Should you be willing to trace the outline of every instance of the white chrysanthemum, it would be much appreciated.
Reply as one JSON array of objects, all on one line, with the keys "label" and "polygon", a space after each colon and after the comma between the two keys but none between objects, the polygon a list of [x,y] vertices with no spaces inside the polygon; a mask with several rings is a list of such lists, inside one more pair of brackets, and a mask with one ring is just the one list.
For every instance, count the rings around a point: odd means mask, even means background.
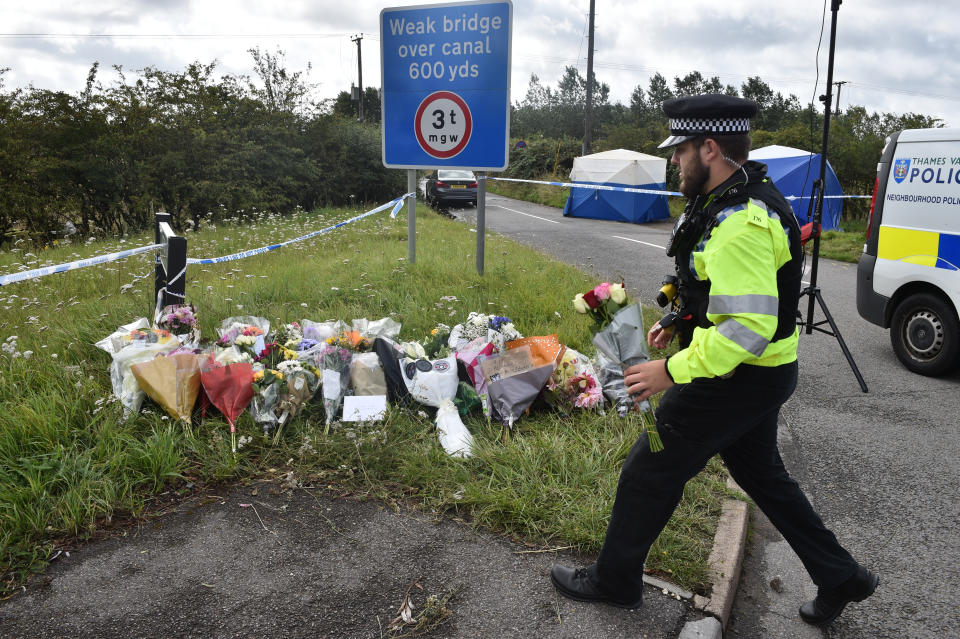
[{"label": "white chrysanthemum", "polygon": [[277,370],[285,375],[285,376],[290,374],[304,370],[302,364],[297,360],[287,360],[278,364]]}]

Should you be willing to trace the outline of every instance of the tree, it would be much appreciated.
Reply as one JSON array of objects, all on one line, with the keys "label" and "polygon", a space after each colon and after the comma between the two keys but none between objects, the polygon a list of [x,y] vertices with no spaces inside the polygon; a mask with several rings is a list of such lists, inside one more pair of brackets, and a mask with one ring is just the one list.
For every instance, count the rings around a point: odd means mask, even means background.
[{"label": "tree", "polygon": [[[284,66],[285,53],[278,49],[275,54],[260,51],[259,47],[248,49],[254,61],[254,70],[262,83],[262,87],[250,82],[249,86],[252,94],[262,102],[268,110],[277,112],[298,113],[305,107],[306,99],[316,86],[305,83],[305,75],[303,71],[289,73]],[[312,68],[308,62],[306,72],[307,76]]]},{"label": "tree", "polygon": [[[381,99],[380,92],[377,88],[371,87],[365,87],[363,99],[363,106],[364,120],[368,122],[379,123],[381,119]],[[330,111],[333,114],[346,118],[358,118],[358,106],[356,101],[351,94],[351,92],[341,91],[337,96]]]},{"label": "tree", "polygon": [[551,89],[542,85],[537,74],[531,74],[524,100],[521,104],[523,106],[538,109],[547,108],[553,104],[554,98]]},{"label": "tree", "polygon": [[650,78],[647,93],[649,106],[658,113],[662,113],[662,106],[664,101],[674,96],[667,83],[666,79],[658,72]]}]

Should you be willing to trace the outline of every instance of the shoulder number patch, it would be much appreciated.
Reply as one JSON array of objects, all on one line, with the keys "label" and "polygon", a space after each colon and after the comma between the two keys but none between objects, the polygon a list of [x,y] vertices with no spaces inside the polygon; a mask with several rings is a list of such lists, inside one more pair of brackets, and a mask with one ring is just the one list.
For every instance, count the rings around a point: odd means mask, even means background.
[{"label": "shoulder number patch", "polygon": [[747,215],[747,221],[751,224],[765,228],[767,225],[768,217],[765,212],[752,206]]}]

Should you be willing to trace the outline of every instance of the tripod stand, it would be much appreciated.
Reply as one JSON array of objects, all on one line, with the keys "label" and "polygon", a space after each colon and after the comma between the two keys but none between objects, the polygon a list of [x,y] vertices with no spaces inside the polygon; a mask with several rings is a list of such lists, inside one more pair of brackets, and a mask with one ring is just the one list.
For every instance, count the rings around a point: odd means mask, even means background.
[{"label": "tripod stand", "polygon": [[[867,392],[868,388],[820,292],[817,282],[825,177],[827,162],[830,118],[832,102],[832,83],[838,10],[842,0],[831,0],[831,25],[826,94],[819,97],[825,106],[822,145],[818,180],[814,184],[812,199],[814,204],[813,227],[814,244],[812,254],[812,261],[810,283],[801,293],[800,297],[808,296],[808,306],[806,320],[799,319],[798,324],[805,327],[805,332],[809,335],[815,330],[835,337],[863,392]],[[813,321],[815,303],[818,303],[826,319],[817,322]],[[830,330],[822,328],[823,323],[829,323]]]}]

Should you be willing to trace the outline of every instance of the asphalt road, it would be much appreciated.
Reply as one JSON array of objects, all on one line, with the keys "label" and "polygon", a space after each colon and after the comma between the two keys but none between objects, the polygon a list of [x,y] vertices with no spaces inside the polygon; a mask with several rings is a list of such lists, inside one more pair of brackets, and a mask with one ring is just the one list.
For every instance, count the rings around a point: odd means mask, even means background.
[{"label": "asphalt road", "polygon": [[[852,604],[840,619],[823,631],[822,636],[866,639],[960,636],[960,571],[957,559],[960,552],[960,480],[957,475],[960,440],[960,374],[938,379],[922,377],[902,368],[892,351],[887,331],[861,320],[855,308],[856,265],[820,259],[816,284],[870,390],[863,394],[834,336],[817,333],[801,335],[799,387],[782,412],[781,447],[790,471],[806,491],[827,524],[857,559],[881,575],[877,594],[861,604]],[[631,294],[650,304],[671,264],[664,251],[672,226],[666,222],[640,225],[562,217],[561,211],[487,193],[486,230],[503,235],[595,273],[602,280],[624,279]],[[755,513],[747,566],[727,635],[750,637],[817,637],[822,633],[797,621],[796,608],[815,593],[815,589],[786,543],[763,517]],[[459,218],[475,223],[475,209],[453,210]],[[776,592],[768,584],[776,575],[782,579],[782,592]],[[813,322],[825,319],[817,303]],[[803,297],[800,306],[806,318],[808,297]]]}]

